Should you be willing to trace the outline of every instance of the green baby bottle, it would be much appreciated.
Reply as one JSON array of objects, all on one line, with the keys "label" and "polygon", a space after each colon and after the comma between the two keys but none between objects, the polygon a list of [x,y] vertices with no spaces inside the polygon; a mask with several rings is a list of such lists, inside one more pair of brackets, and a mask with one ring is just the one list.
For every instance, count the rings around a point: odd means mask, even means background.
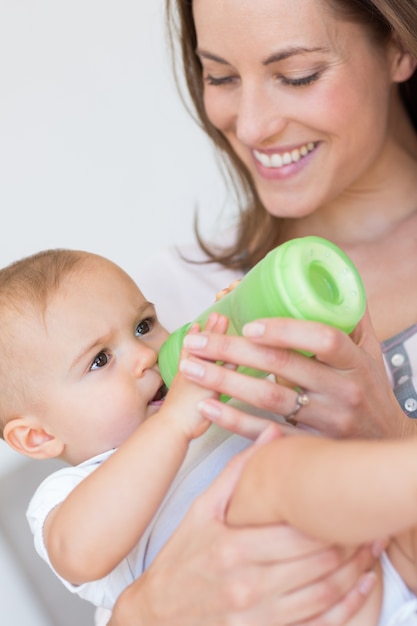
[{"label": "green baby bottle", "polygon": [[[195,321],[186,324],[173,332],[163,345],[159,355],[159,368],[165,384],[169,387],[177,370],[183,340],[191,325],[196,322],[203,328],[211,312],[217,311],[229,319],[228,335],[240,335],[245,324],[256,319],[275,317],[288,317],[322,322],[350,333],[364,314],[366,303],[365,290],[360,276],[355,266],[346,254],[332,242],[317,236],[308,236],[290,240],[271,251],[247,273],[234,290],[229,293],[199,315]],[[254,376],[263,377],[269,373],[241,366],[238,370]]]}]

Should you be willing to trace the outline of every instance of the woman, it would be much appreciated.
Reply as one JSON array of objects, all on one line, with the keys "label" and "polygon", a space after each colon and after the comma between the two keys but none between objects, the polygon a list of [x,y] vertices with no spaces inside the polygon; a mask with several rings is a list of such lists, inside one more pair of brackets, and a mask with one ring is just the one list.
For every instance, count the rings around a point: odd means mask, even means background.
[{"label": "woman", "polygon": [[[366,286],[369,311],[351,337],[310,322],[274,319],[255,324],[245,338],[224,339],[215,335],[187,349],[194,355],[182,364],[189,377],[209,387],[295,419],[299,424],[336,437],[388,437],[414,434],[417,411],[417,346],[417,293],[411,287],[417,279],[417,265],[409,260],[415,254],[417,234],[417,80],[415,75],[417,3],[409,1],[271,0],[168,0],[169,17],[177,18],[187,85],[202,125],[228,161],[241,194],[247,201],[231,244],[216,250],[204,245],[205,254],[218,265],[170,264],[174,272],[187,272],[187,282],[177,283],[170,273],[165,282],[171,285],[186,284],[188,300],[196,298],[194,287],[212,268],[210,287],[224,287],[232,277],[239,277],[269,250],[290,238],[313,234],[325,237],[342,247],[357,265]],[[313,563],[299,536],[286,543],[281,529],[262,529],[258,535],[245,535],[245,541],[268,546],[268,557],[251,549],[245,555],[234,533],[222,524],[224,510],[234,483],[228,473],[200,500],[147,573],[120,598],[110,624],[128,626],[136,624],[344,624],[359,607],[372,582],[368,573],[372,559],[366,548],[355,554],[313,547]],[[249,378],[228,369],[218,376],[218,366],[197,357],[237,363],[272,371],[283,384]],[[219,412],[232,423],[234,416],[231,407],[210,401],[203,409],[214,420]],[[313,352],[318,358],[309,359],[292,348]],[[151,296],[163,305],[162,291]],[[324,565],[329,554],[333,566]],[[198,310],[203,308],[201,291]]]}]

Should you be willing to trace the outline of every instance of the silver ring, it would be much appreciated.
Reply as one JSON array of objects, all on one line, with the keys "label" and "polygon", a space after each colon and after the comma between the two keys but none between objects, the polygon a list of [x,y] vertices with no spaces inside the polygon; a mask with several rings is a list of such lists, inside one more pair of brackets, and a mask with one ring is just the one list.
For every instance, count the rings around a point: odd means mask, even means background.
[{"label": "silver ring", "polygon": [[308,406],[309,402],[310,402],[308,394],[304,391],[303,392],[298,394],[296,400],[296,405],[293,411],[285,418],[287,421],[294,417],[295,414],[303,407]]}]

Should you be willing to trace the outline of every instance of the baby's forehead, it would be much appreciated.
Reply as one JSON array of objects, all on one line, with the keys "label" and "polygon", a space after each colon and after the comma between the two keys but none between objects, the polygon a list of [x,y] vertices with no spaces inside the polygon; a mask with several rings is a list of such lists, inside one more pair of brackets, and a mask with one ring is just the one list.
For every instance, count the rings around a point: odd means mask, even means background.
[{"label": "baby's forehead", "polygon": [[120,266],[105,258],[92,255],[82,267],[78,267],[76,272],[72,272],[61,279],[59,287],[53,292],[49,294],[44,313],[49,320],[56,310],[62,310],[63,306],[67,306],[68,315],[74,313],[78,316],[104,313],[109,309],[115,314],[122,310],[142,307],[147,300],[133,279]]},{"label": "baby's forehead", "polygon": [[37,302],[27,300],[21,303],[16,302],[13,307],[2,308],[0,315],[2,328],[1,333],[3,339],[2,343],[7,342],[14,350],[21,341],[27,342],[29,337],[38,333],[45,328],[45,315],[47,308],[41,305]]},{"label": "baby's forehead", "polygon": [[[30,381],[35,374],[33,366],[35,361],[43,350],[42,339],[45,335],[45,327],[43,313],[39,308],[27,302],[25,307],[2,308],[0,314],[1,323],[0,338],[0,349],[2,356],[2,364],[1,369],[3,377],[16,380],[29,374]],[[29,378],[24,385],[29,384]]]},{"label": "baby's forehead", "polygon": [[[31,281],[20,282],[18,289],[10,290],[3,300],[0,297],[0,318],[12,329],[21,328],[30,323],[31,326],[37,325],[48,326],[53,316],[67,307],[67,312],[70,317],[83,300],[111,301],[117,298],[123,301],[128,299],[142,302],[145,298],[129,275],[120,267],[109,259],[89,253],[84,253],[78,258],[76,264],[42,280],[36,285]],[[113,289],[117,291],[117,295],[113,296]],[[84,313],[88,311],[78,310]]]}]

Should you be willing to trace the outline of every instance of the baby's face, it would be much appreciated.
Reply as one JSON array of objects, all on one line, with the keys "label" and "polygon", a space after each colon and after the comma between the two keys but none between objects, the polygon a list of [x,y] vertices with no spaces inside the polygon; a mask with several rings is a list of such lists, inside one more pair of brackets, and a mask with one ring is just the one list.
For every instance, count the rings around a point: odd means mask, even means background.
[{"label": "baby's face", "polygon": [[40,407],[44,429],[65,443],[65,458],[74,464],[118,446],[146,419],[160,408],[163,383],[157,365],[158,352],[168,333],[157,320],[154,306],[146,300],[133,281],[120,268],[98,256],[81,276],[75,275],[67,277],[48,305],[44,325],[38,318],[35,329],[26,327],[23,332],[30,332],[28,353],[39,393],[37,401]]}]

